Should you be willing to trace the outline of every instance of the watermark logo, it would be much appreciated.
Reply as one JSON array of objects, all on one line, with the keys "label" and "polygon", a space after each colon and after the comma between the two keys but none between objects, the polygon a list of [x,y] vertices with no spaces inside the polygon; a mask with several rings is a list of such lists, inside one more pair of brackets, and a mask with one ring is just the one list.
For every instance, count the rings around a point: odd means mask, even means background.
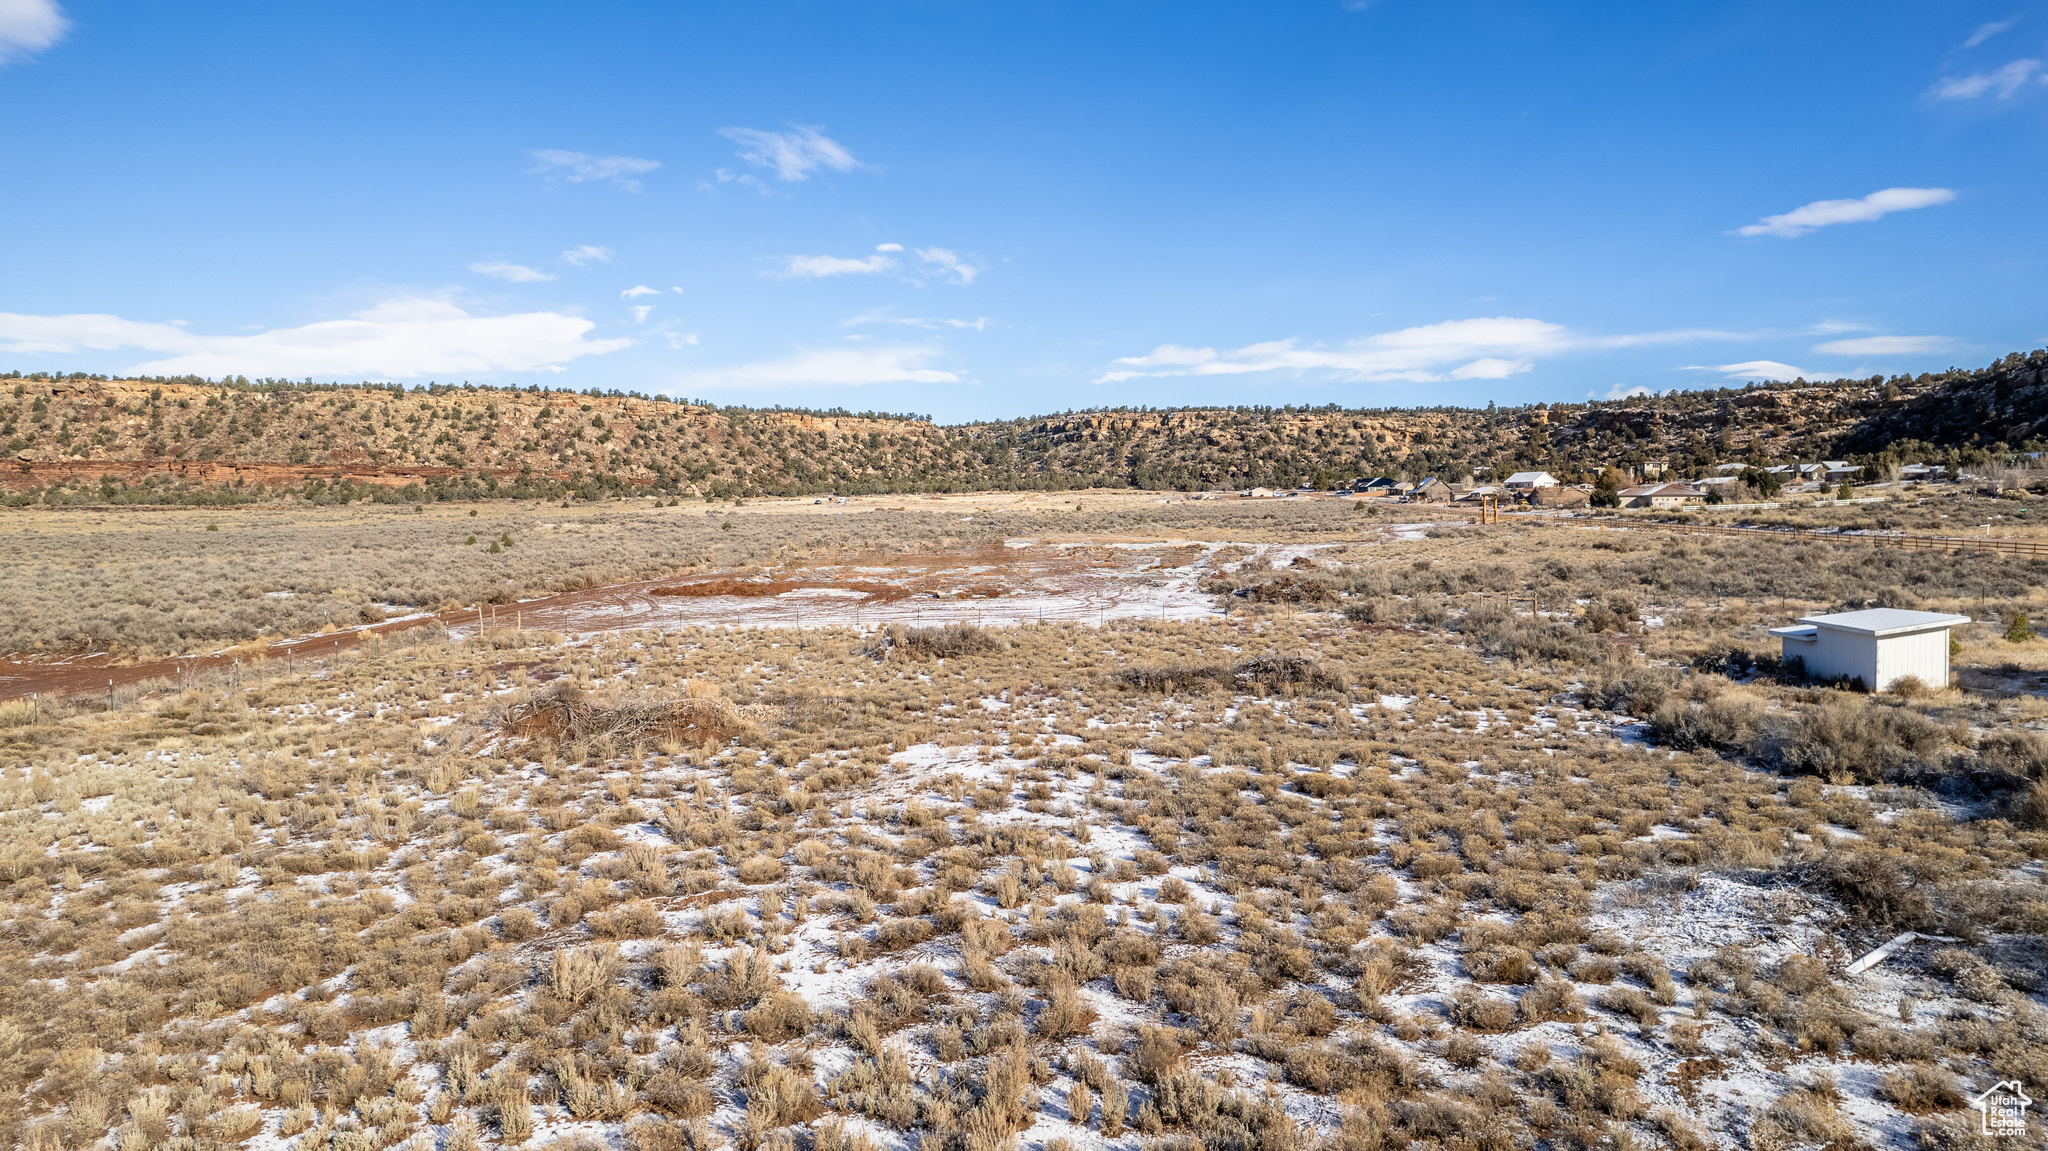
[{"label": "watermark logo", "polygon": [[2012,1080],[1997,1083],[1974,1098],[1971,1105],[1980,1111],[1980,1132],[1988,1136],[2021,1135],[2026,1131],[2026,1109],[2033,1101],[2023,1090],[2020,1081]]}]

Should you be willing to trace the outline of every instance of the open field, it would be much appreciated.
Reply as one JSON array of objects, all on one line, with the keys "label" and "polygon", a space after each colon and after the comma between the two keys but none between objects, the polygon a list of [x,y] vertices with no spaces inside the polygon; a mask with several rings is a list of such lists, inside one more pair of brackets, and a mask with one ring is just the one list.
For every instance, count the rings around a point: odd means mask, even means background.
[{"label": "open field", "polygon": [[[624,1146],[630,1150],[1305,1151],[1982,1146],[1965,1100],[2001,1078],[2048,1090],[2048,641],[2005,639],[2011,618],[2048,609],[2039,561],[1822,543],[1589,531],[1545,518],[1481,527],[1329,500],[1186,504],[1127,494],[667,508],[431,507],[425,510],[49,513],[0,521],[0,571],[64,573],[36,604],[51,644],[108,603],[177,596],[190,636],[159,637],[163,612],[127,616],[127,668],[265,629],[242,663],[46,704],[0,703],[0,1065],[9,1077],[0,1139],[45,1151],[351,1151]],[[1765,630],[1805,612],[1874,603],[1963,612],[1957,682],[1877,697],[1780,681]],[[267,639],[333,627],[356,642],[280,659]],[[1855,976],[1848,961],[1904,929],[1936,935]],[[441,617],[394,630],[413,606]]]}]

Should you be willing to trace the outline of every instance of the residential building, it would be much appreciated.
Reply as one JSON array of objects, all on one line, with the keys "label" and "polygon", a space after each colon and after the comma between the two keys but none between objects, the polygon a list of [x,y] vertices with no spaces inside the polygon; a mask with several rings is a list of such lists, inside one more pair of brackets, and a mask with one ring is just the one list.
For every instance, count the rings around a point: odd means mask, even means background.
[{"label": "residential building", "polygon": [[1618,494],[1622,507],[1637,508],[1656,508],[1675,507],[1704,500],[1706,492],[1689,484],[1673,483],[1640,485],[1621,490]]}]

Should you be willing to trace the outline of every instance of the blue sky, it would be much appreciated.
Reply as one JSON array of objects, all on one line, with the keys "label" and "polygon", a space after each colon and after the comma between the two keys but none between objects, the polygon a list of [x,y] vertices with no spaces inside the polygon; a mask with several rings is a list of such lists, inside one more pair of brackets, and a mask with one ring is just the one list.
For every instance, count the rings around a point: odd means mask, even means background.
[{"label": "blue sky", "polygon": [[951,421],[1110,405],[1525,403],[1783,376],[1917,372],[1978,363],[2043,342],[2048,4],[1424,2],[981,4],[136,3],[0,0],[0,369],[546,383],[770,404],[920,411]]}]

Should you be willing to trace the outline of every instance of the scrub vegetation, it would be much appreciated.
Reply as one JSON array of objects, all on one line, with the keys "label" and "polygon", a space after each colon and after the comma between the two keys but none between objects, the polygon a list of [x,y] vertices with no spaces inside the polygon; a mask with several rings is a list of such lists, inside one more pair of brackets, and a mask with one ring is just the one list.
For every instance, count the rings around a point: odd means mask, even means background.
[{"label": "scrub vegetation", "polygon": [[[761,1151],[1340,1151],[1981,1145],[1967,1100],[2001,1079],[2048,1098],[2048,790],[2048,640],[2008,640],[2005,614],[2048,610],[2035,560],[1501,524],[1370,535],[1366,513],[1329,503],[1081,512],[1091,532],[1160,530],[1159,516],[1199,516],[1211,545],[1184,575],[1227,614],[1103,626],[631,630],[592,634],[395,632],[323,661],[0,716],[0,1140],[38,1151],[367,1151],[543,1147]],[[1874,603],[1964,612],[1955,683],[1866,696],[1791,680],[1763,632],[1801,612]],[[576,547],[478,519],[477,539],[509,531],[525,580],[565,579],[604,542],[645,547],[618,562],[732,564],[878,521],[733,513],[671,544],[651,517],[604,512]],[[905,515],[886,522],[927,547],[1012,524]],[[332,527],[394,542],[468,522],[433,514]],[[1848,962],[1906,929],[1934,936],[1853,977]],[[275,546],[342,569],[365,562],[333,542]]]}]

